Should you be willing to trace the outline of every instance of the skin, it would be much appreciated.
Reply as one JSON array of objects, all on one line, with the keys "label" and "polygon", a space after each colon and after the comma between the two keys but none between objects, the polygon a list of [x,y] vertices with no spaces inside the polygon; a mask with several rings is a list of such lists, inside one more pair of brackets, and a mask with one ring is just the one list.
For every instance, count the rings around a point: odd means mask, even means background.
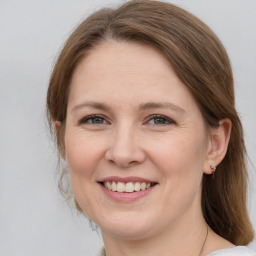
[{"label": "skin", "polygon": [[[126,255],[195,255],[199,254],[206,236],[207,228],[201,209],[201,183],[203,173],[211,174],[210,165],[218,165],[225,155],[230,134],[231,124],[229,120],[221,120],[219,129],[212,129],[207,133],[202,115],[193,97],[177,76],[164,56],[152,47],[135,43],[119,42],[109,39],[94,49],[79,64],[73,74],[68,102],[65,136],[65,157],[70,170],[71,181],[75,197],[80,206],[89,217],[100,226],[107,255],[113,256]],[[102,190],[98,181],[109,176],[129,177],[134,176],[145,178],[158,183],[147,196],[135,201],[126,203],[111,200]],[[210,229],[202,255],[217,249],[232,247],[230,243],[219,237]],[[150,103],[167,103],[160,107]],[[98,115],[98,118],[85,118],[91,115]],[[157,118],[151,115],[162,115]]]}]

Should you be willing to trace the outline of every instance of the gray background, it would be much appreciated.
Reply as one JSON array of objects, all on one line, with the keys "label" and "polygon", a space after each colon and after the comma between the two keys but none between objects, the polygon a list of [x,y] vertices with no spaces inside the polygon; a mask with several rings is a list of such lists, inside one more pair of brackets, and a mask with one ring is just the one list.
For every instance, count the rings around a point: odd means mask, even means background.
[{"label": "gray background", "polygon": [[[0,256],[7,256],[52,256],[73,256],[92,255],[102,243],[99,235],[95,232],[91,231],[87,222],[84,218],[78,217],[75,212],[69,209],[59,194],[54,176],[56,159],[54,147],[51,142],[45,124],[45,100],[48,80],[57,53],[72,29],[76,25],[90,13],[103,6],[110,6],[124,1],[84,0],[46,0],[42,1],[30,0],[0,0]],[[197,15],[215,31],[226,47],[230,56],[234,70],[237,102],[237,108],[241,116],[245,131],[246,142],[252,163],[250,167],[249,211],[255,229],[256,227],[256,191],[255,186],[256,176],[252,164],[256,165],[256,78],[255,74],[256,46],[256,0],[174,0],[169,2],[175,3]],[[249,246],[256,251],[256,241]]]}]

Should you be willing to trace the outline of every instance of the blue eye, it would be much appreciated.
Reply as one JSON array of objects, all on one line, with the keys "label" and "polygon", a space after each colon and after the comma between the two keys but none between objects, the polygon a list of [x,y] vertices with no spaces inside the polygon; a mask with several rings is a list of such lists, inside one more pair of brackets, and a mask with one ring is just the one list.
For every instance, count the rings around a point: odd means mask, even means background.
[{"label": "blue eye", "polygon": [[80,121],[80,124],[87,124],[85,123],[93,124],[97,125],[106,124],[107,122],[104,117],[103,117],[99,115],[92,115],[88,116],[84,118]]},{"label": "blue eye", "polygon": [[167,125],[174,124],[175,122],[169,118],[166,117],[161,115],[155,115],[151,116],[148,122],[149,124],[154,125],[162,126]]}]

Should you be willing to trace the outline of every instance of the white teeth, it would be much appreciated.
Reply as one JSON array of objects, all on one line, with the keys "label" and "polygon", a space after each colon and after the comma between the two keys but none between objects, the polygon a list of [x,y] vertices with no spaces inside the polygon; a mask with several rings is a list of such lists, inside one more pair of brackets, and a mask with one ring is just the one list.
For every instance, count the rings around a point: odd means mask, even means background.
[{"label": "white teeth", "polygon": [[111,182],[112,181],[108,181],[103,183],[106,188],[115,192],[125,192],[129,193],[142,190],[145,190],[151,187],[152,185],[151,183],[141,182],[134,182],[136,183],[131,182],[125,183],[121,182],[117,182],[117,184],[115,181]]},{"label": "white teeth", "polygon": [[112,189],[112,185],[108,180],[106,183],[106,187],[110,190]]},{"label": "white teeth", "polygon": [[[116,182],[113,181],[112,183],[112,187],[111,190],[113,191],[117,191],[117,186]],[[104,184],[105,186],[105,183]]]},{"label": "white teeth", "polygon": [[117,184],[117,192],[125,192],[125,183],[119,182]]},{"label": "white teeth", "polygon": [[134,188],[135,191],[139,191],[140,189],[140,182],[136,182]]},{"label": "white teeth", "polygon": [[133,192],[134,190],[134,186],[132,182],[128,182],[126,185],[125,193],[126,192]]},{"label": "white teeth", "polygon": [[146,182],[142,182],[140,186],[141,190],[145,190],[146,188]]}]

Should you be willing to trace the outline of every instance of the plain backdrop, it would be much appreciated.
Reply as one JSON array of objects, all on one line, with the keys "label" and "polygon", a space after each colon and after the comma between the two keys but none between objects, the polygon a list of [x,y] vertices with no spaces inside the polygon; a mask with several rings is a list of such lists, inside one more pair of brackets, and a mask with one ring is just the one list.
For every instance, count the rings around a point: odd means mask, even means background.
[{"label": "plain backdrop", "polygon": [[[0,256],[86,256],[93,255],[102,244],[100,236],[95,232],[91,231],[87,221],[76,214],[74,210],[68,208],[58,192],[55,175],[56,157],[55,150],[46,127],[45,114],[45,102],[48,80],[57,54],[73,28],[89,14],[103,6],[114,6],[125,1],[83,0],[0,0]],[[253,163],[256,167],[256,38],[256,0],[174,0],[169,2],[175,3],[197,15],[213,29],[226,47],[231,59],[234,71],[237,105],[244,127],[247,147],[252,164],[249,165],[250,177],[249,200],[248,207],[254,228],[256,228],[256,192],[255,185],[256,177]],[[249,246],[256,251],[256,241]]]}]

